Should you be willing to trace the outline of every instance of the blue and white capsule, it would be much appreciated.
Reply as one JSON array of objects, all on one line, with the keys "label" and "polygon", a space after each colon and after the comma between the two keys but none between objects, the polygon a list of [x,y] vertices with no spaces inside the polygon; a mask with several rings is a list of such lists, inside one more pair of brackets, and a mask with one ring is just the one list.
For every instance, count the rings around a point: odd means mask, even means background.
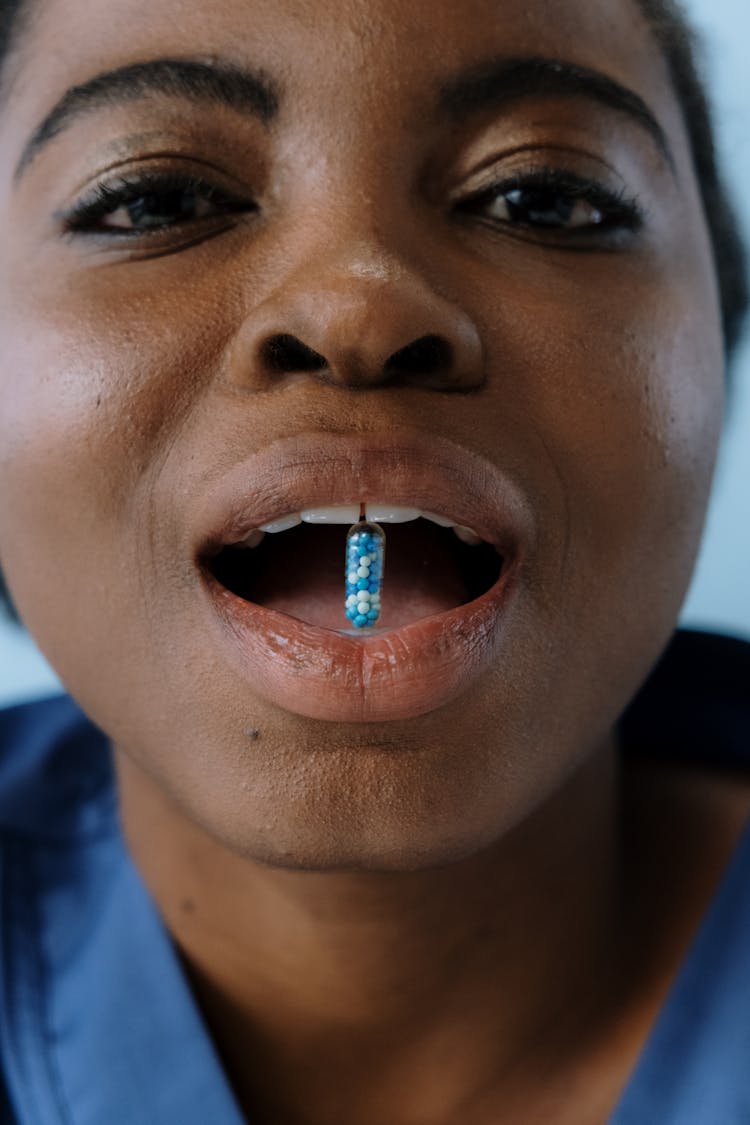
[{"label": "blue and white capsule", "polygon": [[367,521],[363,510],[362,518],[349,530],[346,543],[346,592],[345,615],[355,628],[360,629],[374,626],[379,619],[381,611],[381,599],[385,554],[385,534],[377,523]]}]

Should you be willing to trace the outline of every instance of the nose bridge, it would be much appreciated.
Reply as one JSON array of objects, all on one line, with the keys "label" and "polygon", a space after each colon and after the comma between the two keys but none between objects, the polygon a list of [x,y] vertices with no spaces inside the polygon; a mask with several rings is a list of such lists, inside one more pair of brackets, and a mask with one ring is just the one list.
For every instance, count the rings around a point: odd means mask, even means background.
[{"label": "nose bridge", "polygon": [[477,385],[483,377],[482,346],[479,333],[468,312],[438,291],[416,257],[398,244],[397,225],[394,220],[387,240],[382,229],[382,214],[365,201],[357,219],[340,211],[332,214],[330,222],[319,222],[322,234],[313,240],[300,239],[299,251],[282,270],[269,294],[256,306],[249,308],[239,333],[232,366],[234,378],[252,390],[304,370],[314,377],[342,385],[364,387],[407,378],[445,387]]}]

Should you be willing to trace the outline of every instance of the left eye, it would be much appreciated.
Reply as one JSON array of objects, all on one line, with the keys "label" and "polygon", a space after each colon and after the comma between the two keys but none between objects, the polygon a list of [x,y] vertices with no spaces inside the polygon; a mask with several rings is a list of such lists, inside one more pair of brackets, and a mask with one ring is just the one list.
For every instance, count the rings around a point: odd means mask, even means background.
[{"label": "left eye", "polygon": [[64,218],[66,229],[74,233],[110,233],[114,235],[135,235],[167,230],[214,217],[254,209],[254,203],[231,195],[206,182],[192,178],[152,176],[97,184],[89,195],[80,200]]}]

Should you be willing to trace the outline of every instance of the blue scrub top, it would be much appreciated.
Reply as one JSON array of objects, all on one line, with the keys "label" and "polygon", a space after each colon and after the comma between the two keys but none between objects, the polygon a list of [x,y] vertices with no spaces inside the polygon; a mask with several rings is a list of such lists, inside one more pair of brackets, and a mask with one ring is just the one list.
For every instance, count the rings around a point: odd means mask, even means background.
[{"label": "blue scrub top", "polygon": [[[0,1124],[15,1125],[240,1125],[244,1122],[193,998],[177,953],[124,846],[118,825],[112,766],[106,740],[66,696],[9,709],[0,715]],[[742,1125],[750,1120],[750,834],[747,828],[609,1125]],[[746,769],[750,763],[750,645],[706,635],[680,633],[622,723],[622,742],[654,756]]]}]

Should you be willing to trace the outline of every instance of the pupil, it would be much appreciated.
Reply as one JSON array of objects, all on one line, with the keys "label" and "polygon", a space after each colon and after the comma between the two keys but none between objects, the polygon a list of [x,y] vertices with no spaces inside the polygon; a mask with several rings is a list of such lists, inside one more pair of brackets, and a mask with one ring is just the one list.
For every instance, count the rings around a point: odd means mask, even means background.
[{"label": "pupil", "polygon": [[178,188],[167,192],[150,193],[133,200],[127,207],[129,217],[134,226],[160,226],[170,221],[178,221],[189,218],[194,214],[196,205],[196,191]]}]

